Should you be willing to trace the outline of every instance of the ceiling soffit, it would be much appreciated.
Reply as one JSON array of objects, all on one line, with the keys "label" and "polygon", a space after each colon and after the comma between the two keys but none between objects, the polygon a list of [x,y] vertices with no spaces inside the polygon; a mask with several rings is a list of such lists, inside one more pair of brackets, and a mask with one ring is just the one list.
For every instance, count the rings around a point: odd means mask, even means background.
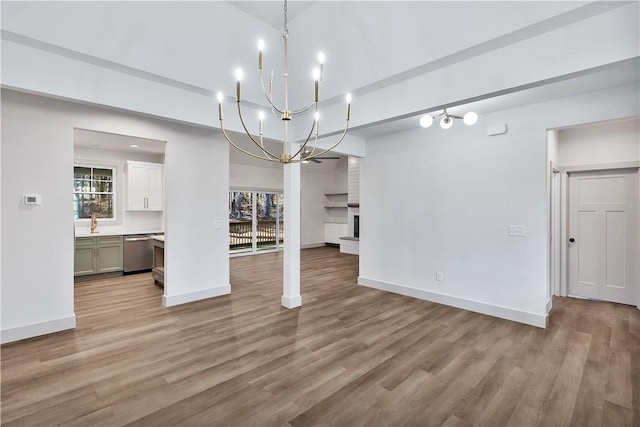
[{"label": "ceiling soffit", "polygon": [[[289,2],[290,58],[292,105],[306,105],[312,94],[311,70],[318,50],[327,55],[324,79],[320,87],[324,107],[342,102],[344,93],[351,91],[361,96],[402,84],[410,84],[418,76],[442,79],[441,71],[473,59],[490,54],[629,4],[625,2],[402,2],[384,1]],[[219,89],[233,95],[234,89],[233,68],[242,65],[247,75],[242,97],[255,104],[265,104],[259,89],[255,41],[262,36],[268,44],[265,53],[265,70],[275,69],[277,95],[281,89],[282,38],[281,34],[282,2],[261,2],[9,2],[2,5],[2,35],[4,40],[124,74],[135,75],[153,82],[210,97]],[[479,75],[454,76],[458,78],[479,78],[492,70],[475,70]],[[435,106],[425,99],[422,109]]]}]

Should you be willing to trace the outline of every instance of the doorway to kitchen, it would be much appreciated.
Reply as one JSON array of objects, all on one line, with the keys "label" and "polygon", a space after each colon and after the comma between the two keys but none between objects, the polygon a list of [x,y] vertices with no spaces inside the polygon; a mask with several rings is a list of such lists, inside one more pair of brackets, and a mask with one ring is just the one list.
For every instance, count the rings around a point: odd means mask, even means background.
[{"label": "doorway to kitchen", "polygon": [[165,141],[112,133],[93,129],[74,128],[73,206],[74,236],[74,282],[78,283],[118,276],[143,273],[154,287],[151,271],[153,266],[154,237],[164,234],[164,165]]},{"label": "doorway to kitchen", "polygon": [[229,251],[231,255],[250,254],[261,252],[278,251],[283,247],[284,239],[284,197],[282,193],[277,191],[265,191],[238,190],[229,192]]}]

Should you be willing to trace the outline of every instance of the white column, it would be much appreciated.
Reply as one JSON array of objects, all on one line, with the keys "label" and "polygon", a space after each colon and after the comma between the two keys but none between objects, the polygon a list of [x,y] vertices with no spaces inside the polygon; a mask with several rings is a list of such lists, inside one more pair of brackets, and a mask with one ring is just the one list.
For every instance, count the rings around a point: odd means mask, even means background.
[{"label": "white column", "polygon": [[301,306],[302,302],[300,292],[300,250],[301,234],[300,227],[301,205],[301,163],[284,164],[284,246],[283,279],[283,294],[281,302],[284,307],[293,308]]}]

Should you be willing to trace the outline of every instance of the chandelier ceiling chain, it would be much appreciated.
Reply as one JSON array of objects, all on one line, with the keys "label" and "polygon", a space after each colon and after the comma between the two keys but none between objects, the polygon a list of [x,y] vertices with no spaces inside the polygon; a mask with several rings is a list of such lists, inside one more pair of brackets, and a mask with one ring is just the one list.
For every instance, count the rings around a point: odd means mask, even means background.
[{"label": "chandelier ceiling chain", "polygon": [[288,18],[287,11],[288,13],[287,1],[285,0],[284,3],[284,27],[283,38],[287,38],[288,36]]},{"label": "chandelier ceiling chain", "polygon": [[[258,45],[258,65],[261,87],[273,114],[279,117],[284,123],[283,153],[278,156],[265,148],[263,139],[264,113],[259,112],[259,140],[255,138],[248,129],[242,114],[241,101],[241,82],[243,74],[241,69],[236,70],[236,100],[239,119],[246,134],[259,151],[259,154],[240,147],[231,138],[224,127],[223,112],[224,95],[219,91],[217,95],[219,119],[222,133],[230,145],[249,156],[263,160],[284,163],[294,163],[307,162],[325,154],[339,145],[347,135],[350,116],[351,95],[347,94],[346,99],[347,103],[344,130],[336,142],[327,149],[318,148],[318,123],[319,83],[322,79],[324,58],[322,52],[318,56],[318,66],[313,70],[314,90],[313,101],[306,107],[293,111],[289,110],[288,36],[289,38],[287,0],[284,0],[284,29],[283,34],[284,50],[283,75],[284,107],[280,108],[273,102],[273,91],[274,83],[272,71],[268,89],[265,89],[263,76],[264,48],[264,40],[259,40]],[[314,108],[314,118],[308,135],[294,154],[290,154],[289,127],[290,123],[294,117],[307,111],[312,107]],[[307,149],[307,145],[313,139],[311,150]]]}]

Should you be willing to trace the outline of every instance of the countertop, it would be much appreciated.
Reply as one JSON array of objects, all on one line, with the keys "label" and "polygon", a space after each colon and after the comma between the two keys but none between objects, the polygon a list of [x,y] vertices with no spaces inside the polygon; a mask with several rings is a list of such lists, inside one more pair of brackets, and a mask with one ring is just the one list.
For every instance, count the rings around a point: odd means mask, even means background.
[{"label": "countertop", "polygon": [[76,232],[75,237],[89,237],[112,236],[121,236],[143,234],[157,234],[164,233],[164,231],[156,230],[149,230],[141,231],[137,230],[129,231],[104,231],[98,230],[94,233],[87,232]]},{"label": "countertop", "polygon": [[150,237],[154,240],[156,240],[164,242],[165,240],[165,236],[163,235],[157,235],[156,236],[152,236]]}]

